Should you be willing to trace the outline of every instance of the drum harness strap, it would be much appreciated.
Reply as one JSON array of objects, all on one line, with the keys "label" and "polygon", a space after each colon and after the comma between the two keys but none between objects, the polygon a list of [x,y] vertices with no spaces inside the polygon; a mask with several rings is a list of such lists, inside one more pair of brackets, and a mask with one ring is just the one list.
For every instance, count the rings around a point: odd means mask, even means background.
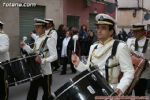
[{"label": "drum harness strap", "polygon": [[118,46],[120,41],[119,40],[115,40],[113,44],[111,55],[107,58],[105,65],[105,71],[106,75],[105,73],[106,77],[105,75],[107,82],[109,82],[109,74],[108,69],[110,68],[117,67],[119,64],[115,66],[111,67],[109,67],[108,63],[109,65],[109,59],[114,59],[112,58],[116,55],[117,49]]},{"label": "drum harness strap", "polygon": [[[115,65],[116,66],[109,67],[108,63],[109,65],[109,59],[113,59],[113,58],[116,54],[118,45],[120,41],[119,40],[115,40],[113,44],[112,50],[111,54],[106,61],[105,66],[105,71],[106,75],[105,73],[106,77],[105,75],[107,82],[109,82],[109,74],[108,69],[111,68],[117,67],[119,64]],[[96,45],[93,50],[93,51],[98,48],[96,47],[99,45]],[[91,61],[92,57],[90,57],[90,62],[93,62]],[[92,68],[91,64],[90,66],[90,70]]]},{"label": "drum harness strap", "polygon": [[[44,40],[42,45],[40,49],[39,50],[40,52],[38,53],[43,55],[44,58],[44,54],[43,53],[48,51],[48,49],[44,50],[44,48],[49,37],[46,37],[45,40]],[[49,35],[53,33],[51,31],[54,29],[49,30],[49,33],[46,35]]]},{"label": "drum harness strap", "polygon": [[[145,43],[143,47],[142,53],[145,53],[147,49],[148,45],[149,39],[146,39]],[[138,51],[139,46],[138,45],[138,40],[136,38],[135,43],[135,51]]]}]

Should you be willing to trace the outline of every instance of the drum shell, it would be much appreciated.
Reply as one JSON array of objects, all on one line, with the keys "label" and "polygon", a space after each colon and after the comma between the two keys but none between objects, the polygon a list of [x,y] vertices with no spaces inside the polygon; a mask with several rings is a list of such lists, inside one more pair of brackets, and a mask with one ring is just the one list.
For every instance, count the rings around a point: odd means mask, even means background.
[{"label": "drum shell", "polygon": [[13,86],[17,84],[23,83],[34,79],[31,79],[37,75],[38,76],[42,76],[41,69],[41,65],[35,62],[35,57],[37,56],[33,55],[30,55],[26,57],[22,57],[14,58],[10,59],[10,61],[6,61],[1,63],[1,64],[4,68],[4,69],[7,73],[8,78],[7,76],[7,78],[9,86]]},{"label": "drum shell", "polygon": [[144,60],[143,58],[132,55],[131,58],[132,58],[132,62],[135,70],[136,68],[137,70],[137,66],[138,67],[144,66],[145,62],[145,58]]},{"label": "drum shell", "polygon": [[[107,96],[113,93],[114,93],[114,91],[109,85],[106,81],[100,74],[98,71],[91,72],[91,73],[87,70],[81,73],[65,84],[55,92],[56,98],[56,100],[94,100],[95,96]],[[108,93],[104,93],[102,90],[102,89],[106,91]]]}]

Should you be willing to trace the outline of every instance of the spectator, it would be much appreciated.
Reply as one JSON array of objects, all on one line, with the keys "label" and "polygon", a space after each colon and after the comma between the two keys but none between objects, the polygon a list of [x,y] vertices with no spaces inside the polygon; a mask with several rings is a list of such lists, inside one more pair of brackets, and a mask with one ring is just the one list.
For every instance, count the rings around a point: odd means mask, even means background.
[{"label": "spectator", "polygon": [[126,42],[128,37],[128,36],[125,30],[122,28],[122,32],[121,30],[118,35],[118,39]]},{"label": "spectator", "polygon": [[58,60],[57,60],[55,65],[58,65],[56,66],[55,66],[54,71],[58,71],[56,70],[60,67],[61,63],[61,56],[62,44],[63,40],[65,37],[65,33],[66,29],[65,25],[61,24],[62,25],[59,25],[57,32],[58,36],[57,41],[57,50],[58,56]]},{"label": "spectator", "polygon": [[134,37],[133,36],[133,34],[131,30],[130,30],[128,34],[128,38]]},{"label": "spectator", "polygon": [[66,35],[64,39],[63,38],[62,49],[61,54],[63,65],[61,75],[62,75],[66,74],[67,64],[68,63],[69,63],[71,67],[72,73],[76,73],[76,71],[71,61],[71,58],[72,52],[74,48],[73,46],[74,46],[72,37],[71,36],[71,31],[67,30],[69,31],[66,31]]},{"label": "spectator", "polygon": [[89,30],[88,33],[88,44],[87,42],[88,46],[88,53],[89,51],[90,47],[93,43],[97,41],[97,37],[96,36],[92,30]]},{"label": "spectator", "polygon": [[88,40],[88,36],[87,27],[86,25],[82,25],[80,31],[79,32],[79,36],[80,48],[82,49],[81,52],[81,59],[83,62],[87,60],[85,60],[88,55],[88,50],[89,52],[88,47],[88,43],[87,45]]}]

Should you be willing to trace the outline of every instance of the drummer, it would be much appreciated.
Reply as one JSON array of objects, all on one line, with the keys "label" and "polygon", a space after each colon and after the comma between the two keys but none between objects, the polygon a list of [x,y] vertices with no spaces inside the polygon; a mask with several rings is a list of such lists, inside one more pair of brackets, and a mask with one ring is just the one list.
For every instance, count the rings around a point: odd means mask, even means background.
[{"label": "drummer", "polygon": [[[4,31],[3,30],[3,26],[4,24],[1,20],[0,23],[0,62],[2,62],[10,59],[9,54],[9,38],[7,34],[6,35]],[[7,86],[8,83],[5,79],[4,81],[5,77],[4,79],[4,72],[3,74],[1,67],[0,70],[0,85],[1,83],[0,88],[0,100],[7,100],[8,98],[8,90],[7,92],[8,87]]]},{"label": "drummer", "polygon": [[[140,56],[143,57],[149,61],[150,64],[150,41],[145,35],[146,31],[145,29],[145,25],[141,24],[134,24],[136,25],[132,25],[132,29],[131,29],[133,32],[134,37],[127,40],[127,44],[131,51]],[[140,79],[136,85],[134,89],[135,91],[135,95],[138,96],[145,96],[147,83],[147,79],[150,79],[150,68],[148,65],[147,67],[143,72],[140,78]]]},{"label": "drummer", "polygon": [[[44,92],[42,100],[52,100],[53,98],[51,94],[51,89],[52,77],[51,62],[55,61],[57,58],[57,52],[56,48],[55,39],[51,37],[48,37],[47,41],[45,43],[44,48],[43,45],[45,38],[46,40],[47,35],[45,33],[47,21],[40,19],[35,19],[35,26],[36,34],[37,32],[39,36],[35,41],[35,45],[33,49],[31,49],[28,45],[23,42],[21,42],[21,47],[29,53],[33,53],[33,52],[38,54],[40,53],[44,54],[41,56],[37,56],[35,60],[37,62],[41,64],[41,70],[44,75],[44,77],[41,77],[37,79],[32,81],[30,85],[30,88],[28,93],[27,100],[35,100],[37,99],[38,89],[40,85],[42,87]],[[45,50],[40,49],[43,47],[44,49]],[[43,51],[46,50],[45,52],[40,52]]]},{"label": "drummer", "polygon": [[[113,52],[115,51],[116,53],[112,58],[108,60],[108,56],[109,58],[111,54],[112,56],[112,48],[114,49],[116,48],[113,48],[114,41],[113,36],[115,36],[115,32],[114,28],[115,24],[115,20],[111,17],[109,15],[103,14],[98,14],[96,17],[97,35],[98,41],[91,46],[90,49],[88,60],[86,65],[82,62],[80,61],[79,57],[75,54],[72,55],[72,61],[75,66],[76,69],[80,71],[83,71],[90,68],[90,66],[98,66],[100,70],[100,72],[106,79],[114,88],[116,93],[120,96],[124,93],[131,83],[134,77],[134,70],[131,59],[130,53],[128,48],[126,44],[125,43],[120,41],[116,50],[113,50]],[[124,73],[120,81],[118,80],[120,72]],[[106,71],[106,66],[109,69],[107,70]],[[106,64],[106,60],[108,61]],[[115,45],[117,45],[116,43]]]}]

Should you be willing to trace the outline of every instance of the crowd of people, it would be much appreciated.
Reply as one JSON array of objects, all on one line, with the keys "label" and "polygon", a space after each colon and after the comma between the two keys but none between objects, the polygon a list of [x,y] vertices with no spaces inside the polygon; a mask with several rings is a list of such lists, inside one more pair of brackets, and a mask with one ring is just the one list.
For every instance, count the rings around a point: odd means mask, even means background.
[{"label": "crowd of people", "polygon": [[67,68],[67,64],[70,64],[72,72],[72,73],[76,73],[76,70],[75,70],[71,61],[71,56],[73,52],[72,52],[74,48],[74,42],[72,38],[74,35],[78,35],[79,38],[77,42],[76,54],[77,54],[83,59],[81,60],[86,60],[87,57],[89,52],[90,47],[93,43],[97,41],[95,33],[91,30],[88,30],[86,25],[82,25],[80,29],[79,29],[75,27],[67,27],[66,25],[62,24],[61,24],[56,31],[57,31],[58,38],[57,39],[57,44],[56,49],[57,47],[58,60],[57,60],[52,63],[53,69],[54,71],[58,71],[56,70],[61,67],[62,64],[62,68],[61,75],[67,74],[66,73]]},{"label": "crowd of people", "polygon": [[[31,53],[42,54],[42,56],[38,54],[35,60],[37,63],[41,64],[41,69],[44,76],[35,80],[31,81],[30,88],[27,96],[27,100],[36,100],[38,92],[38,88],[41,86],[44,92],[43,96],[43,100],[53,100],[53,97],[51,93],[52,73],[53,71],[57,71],[60,67],[61,69],[60,75],[64,75],[67,74],[67,65],[69,65],[73,74],[77,72],[77,70],[81,72],[93,66],[98,66],[99,68],[104,70],[100,72],[106,79],[108,83],[112,85],[114,89],[118,96],[123,95],[130,85],[134,79],[134,75],[135,71],[133,66],[131,56],[131,52],[133,52],[137,55],[141,57],[146,59],[150,64],[150,43],[149,39],[145,35],[145,25],[141,24],[137,24],[133,25],[129,34],[127,34],[123,28],[117,36],[114,26],[117,25],[115,21],[111,16],[104,14],[98,14],[96,17],[96,22],[97,31],[95,34],[93,30],[88,29],[87,25],[82,25],[80,29],[73,27],[68,27],[63,24],[59,25],[58,29],[55,29],[54,20],[52,19],[34,19],[35,23],[35,31],[31,32],[30,35],[35,45],[32,47],[28,45],[23,41],[20,42],[20,46],[21,48],[22,54],[29,54]],[[145,96],[146,90],[150,95],[150,68],[148,64],[143,72],[134,88],[135,94],[137,96]],[[3,24],[0,20],[0,62],[2,62],[10,59],[9,54],[9,40],[8,36],[4,33],[3,28]],[[0,98],[4,98],[8,98],[8,88],[7,83],[8,85],[7,78],[0,87],[5,87],[5,89],[0,88]],[[76,44],[76,48],[75,49],[73,37],[75,34],[79,37]],[[120,80],[118,78],[122,71],[123,75]],[[1,82],[4,76],[0,74],[2,78],[0,80]],[[117,65],[113,67],[113,65]],[[0,99],[5,100],[7,99]]]}]

